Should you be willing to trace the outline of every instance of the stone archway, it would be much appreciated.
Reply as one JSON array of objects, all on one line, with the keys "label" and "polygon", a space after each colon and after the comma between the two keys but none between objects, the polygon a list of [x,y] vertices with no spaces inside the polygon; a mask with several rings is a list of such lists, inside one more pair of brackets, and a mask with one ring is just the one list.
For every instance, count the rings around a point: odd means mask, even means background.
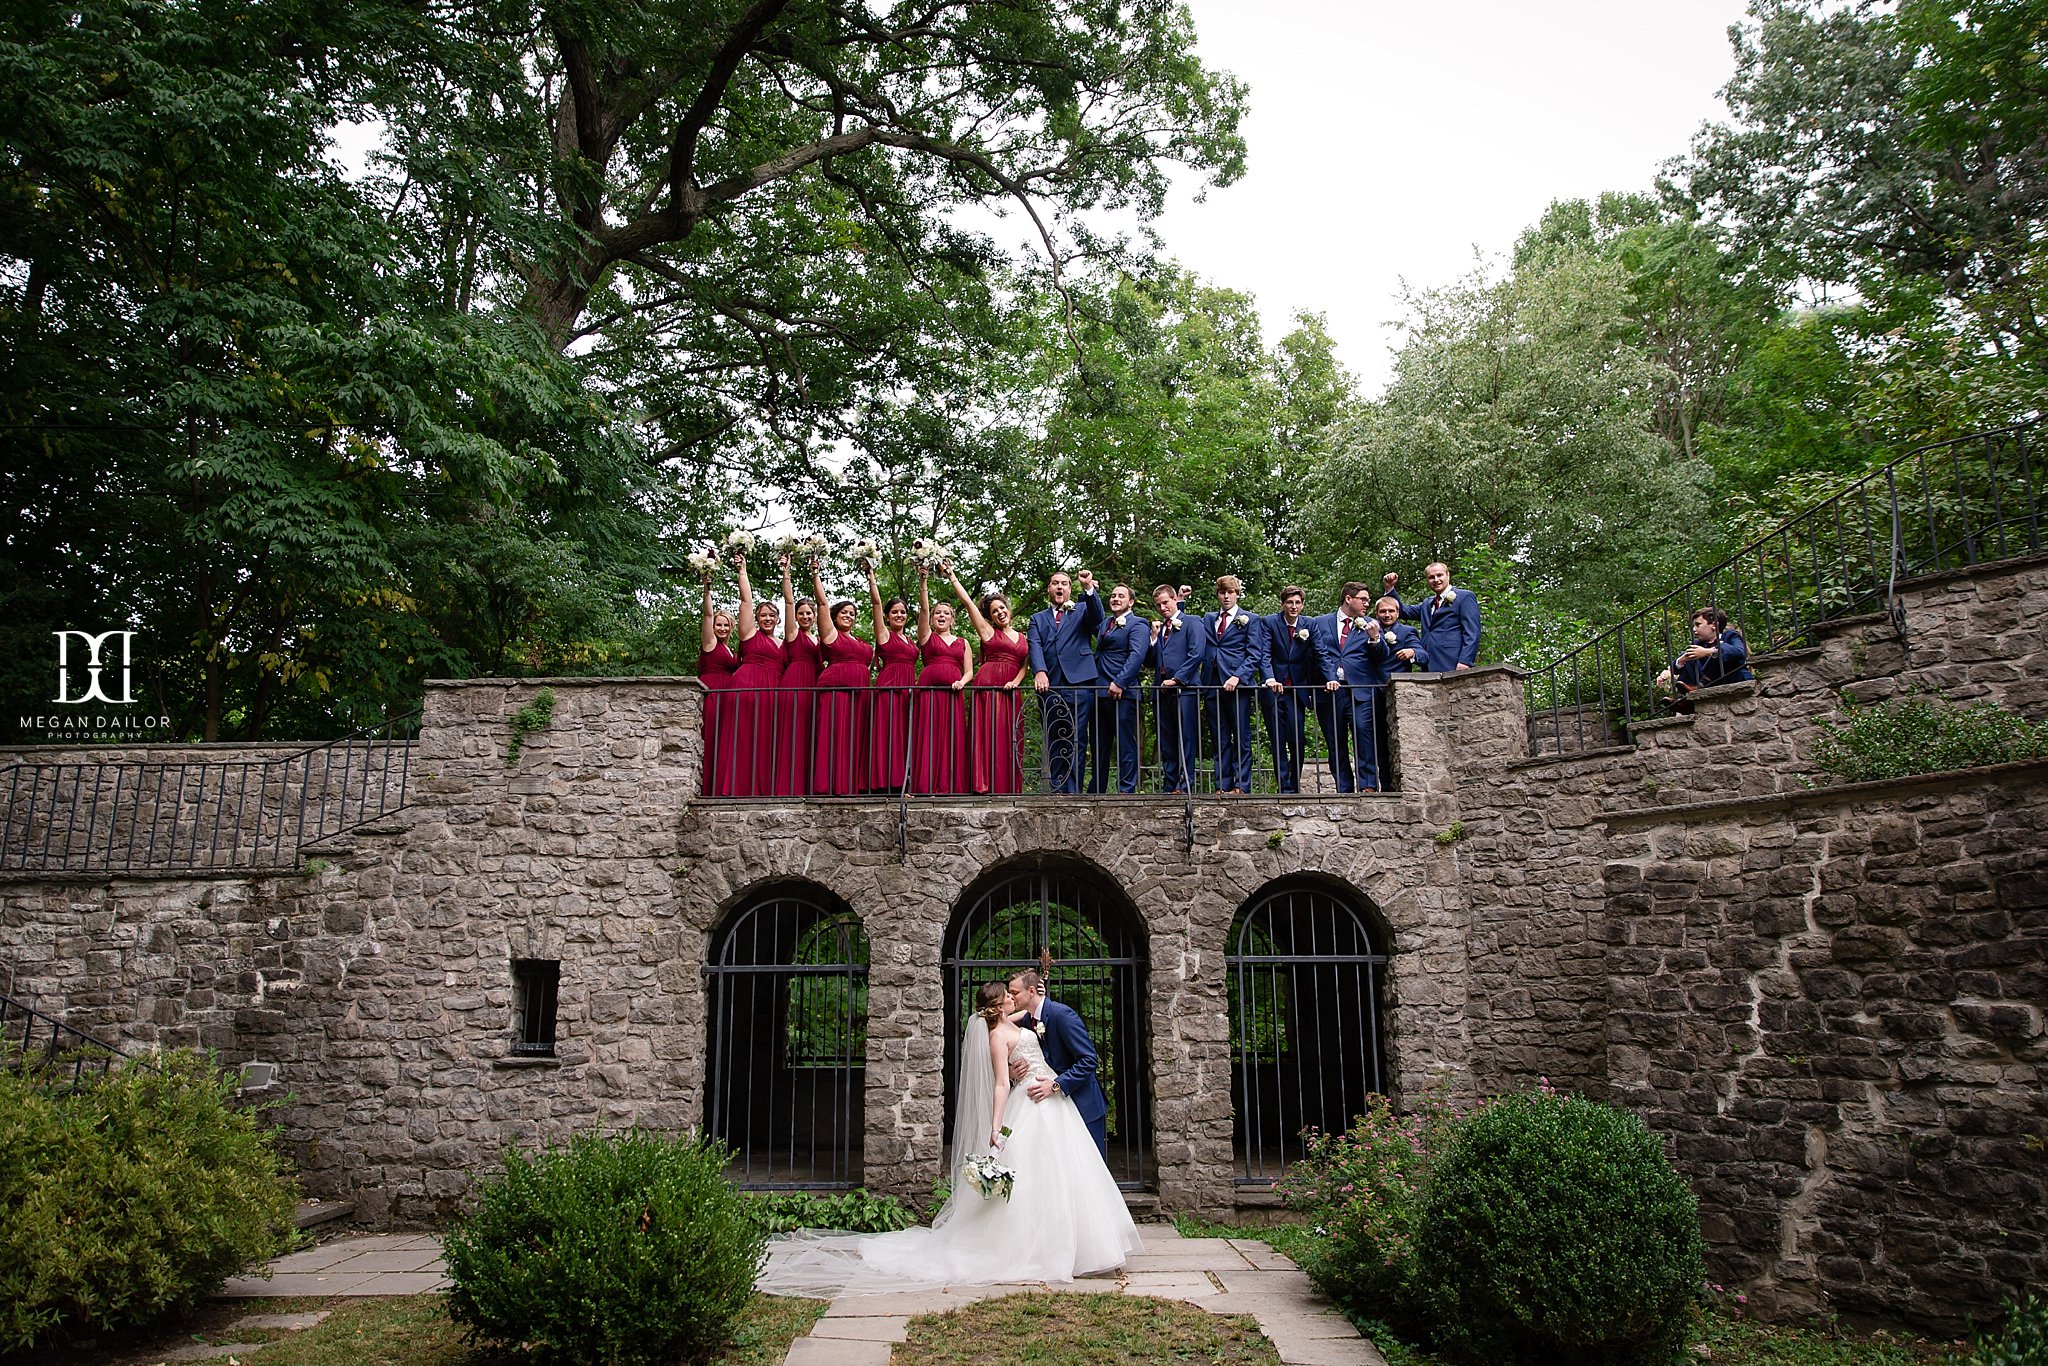
[{"label": "stone archway", "polygon": [[974,991],[982,982],[1005,978],[1019,968],[1038,965],[1041,949],[1048,949],[1054,961],[1049,987],[1050,997],[1078,1011],[1099,1051],[1099,1077],[1108,1101],[1109,1167],[1125,1190],[1148,1190],[1155,1180],[1152,1146],[1152,1082],[1148,1040],[1145,939],[1134,908],[1110,880],[1078,861],[1039,856],[1008,861],[984,873],[957,902],[943,942],[947,1096],[953,1094],[958,1076],[960,1044]]},{"label": "stone archway", "polygon": [[733,1148],[732,1178],[746,1188],[849,1188],[861,1184],[864,1130],[869,946],[860,918],[838,898],[814,884],[786,882],[755,890],[740,901],[717,934],[704,969],[710,999],[705,1102],[705,1131]]}]

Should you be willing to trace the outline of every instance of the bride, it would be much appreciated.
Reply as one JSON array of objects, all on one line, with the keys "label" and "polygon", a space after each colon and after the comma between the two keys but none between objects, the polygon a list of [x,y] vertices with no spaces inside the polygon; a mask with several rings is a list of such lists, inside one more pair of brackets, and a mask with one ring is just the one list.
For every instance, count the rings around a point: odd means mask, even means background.
[{"label": "bride", "polygon": [[[814,1296],[1026,1281],[1062,1281],[1118,1268],[1141,1244],[1124,1200],[1073,1101],[1057,1091],[1036,1102],[1009,1078],[1012,1058],[1023,1058],[1028,1079],[1053,1078],[1036,1036],[1020,1028],[1011,1015],[1023,1012],[1004,984],[991,982],[979,988],[963,1046],[950,1166],[951,1196],[929,1226],[876,1235],[802,1233],[771,1242],[769,1259],[756,1287],[765,1294]],[[1011,1197],[983,1196],[962,1174],[968,1159],[990,1153],[1016,1174]]]}]

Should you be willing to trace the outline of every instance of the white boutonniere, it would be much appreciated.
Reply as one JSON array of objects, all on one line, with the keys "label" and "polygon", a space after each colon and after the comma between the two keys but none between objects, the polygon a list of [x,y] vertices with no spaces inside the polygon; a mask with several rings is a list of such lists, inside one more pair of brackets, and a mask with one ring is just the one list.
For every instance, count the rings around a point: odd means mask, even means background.
[{"label": "white boutonniere", "polygon": [[1249,625],[1249,618],[1241,616],[1233,618],[1232,625],[1240,629],[1248,629]]},{"label": "white boutonniere", "polygon": [[1046,1027],[1042,1019],[1034,1023],[1034,1033],[1041,1038],[1045,1037],[1046,1031]]},{"label": "white boutonniere", "polygon": [[1293,633],[1296,639],[1303,641],[1308,641],[1311,635],[1310,631],[1305,628],[1297,628]]}]

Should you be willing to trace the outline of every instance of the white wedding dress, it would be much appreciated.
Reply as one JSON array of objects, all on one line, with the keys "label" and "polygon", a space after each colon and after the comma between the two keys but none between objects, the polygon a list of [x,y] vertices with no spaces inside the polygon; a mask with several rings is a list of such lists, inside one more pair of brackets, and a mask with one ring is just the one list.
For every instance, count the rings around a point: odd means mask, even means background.
[{"label": "white wedding dress", "polygon": [[[813,1297],[1025,1281],[1065,1281],[1118,1268],[1141,1244],[1123,1197],[1072,1100],[1059,1092],[1035,1103],[1024,1090],[1030,1079],[1055,1077],[1034,1034],[1023,1030],[1009,1052],[1029,1064],[1026,1081],[1015,1082],[1004,1120],[1011,1130],[997,1160],[1017,1173],[1011,1198],[986,1197],[959,1177],[965,1159],[988,1151],[990,1102],[980,1102],[978,1124],[965,1134],[959,1128],[973,1116],[956,1118],[951,1197],[930,1226],[872,1235],[802,1233],[770,1240],[768,1264],[756,1283],[761,1293]],[[977,1019],[970,1028],[962,1056],[989,1071],[987,1025]]]}]

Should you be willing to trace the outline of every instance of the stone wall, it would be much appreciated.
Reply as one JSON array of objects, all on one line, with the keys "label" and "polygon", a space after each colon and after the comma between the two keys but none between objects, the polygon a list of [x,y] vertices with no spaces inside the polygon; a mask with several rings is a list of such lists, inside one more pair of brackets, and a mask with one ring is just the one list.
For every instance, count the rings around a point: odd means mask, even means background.
[{"label": "stone wall", "polygon": [[[430,686],[406,810],[316,849],[304,875],[159,879],[0,874],[0,984],[76,1024],[135,1045],[195,1043],[283,1064],[287,1131],[313,1193],[354,1196],[374,1223],[444,1220],[504,1146],[630,1123],[680,1130],[702,1119],[707,1045],[704,956],[723,922],[755,892],[801,882],[859,913],[870,941],[865,1177],[870,1187],[921,1197],[938,1171],[943,1123],[940,940],[963,896],[991,870],[1048,863],[1085,872],[1129,906],[1146,942],[1157,1193],[1162,1207],[1228,1215],[1234,1209],[1224,937],[1243,903],[1279,878],[1320,877],[1369,906],[1389,938],[1384,1045],[1397,1095],[1435,1083],[1465,1097],[1551,1081],[1637,1107],[1700,1190],[1717,1272],[1773,1307],[1976,1313],[2043,1272],[2039,1225],[2009,1212],[2039,1194],[2039,1171],[2043,794],[2036,770],[1850,792],[1811,791],[1813,741],[1848,687],[1866,699],[1928,685],[2042,714],[2048,560],[1908,584],[1908,647],[1879,618],[1837,623],[1814,649],[1763,663],[1763,682],[1702,693],[1695,716],[1638,726],[1629,746],[1532,760],[1519,675],[1507,669],[1397,679],[1392,708],[1401,791],[1357,798],[1198,800],[1188,845],[1183,806],[1165,798],[913,802],[901,845],[891,802],[698,802],[700,688],[692,679],[488,680]],[[556,1059],[512,1057],[512,959],[562,962]],[[556,691],[555,719],[508,765],[511,718],[544,685]]]}]

